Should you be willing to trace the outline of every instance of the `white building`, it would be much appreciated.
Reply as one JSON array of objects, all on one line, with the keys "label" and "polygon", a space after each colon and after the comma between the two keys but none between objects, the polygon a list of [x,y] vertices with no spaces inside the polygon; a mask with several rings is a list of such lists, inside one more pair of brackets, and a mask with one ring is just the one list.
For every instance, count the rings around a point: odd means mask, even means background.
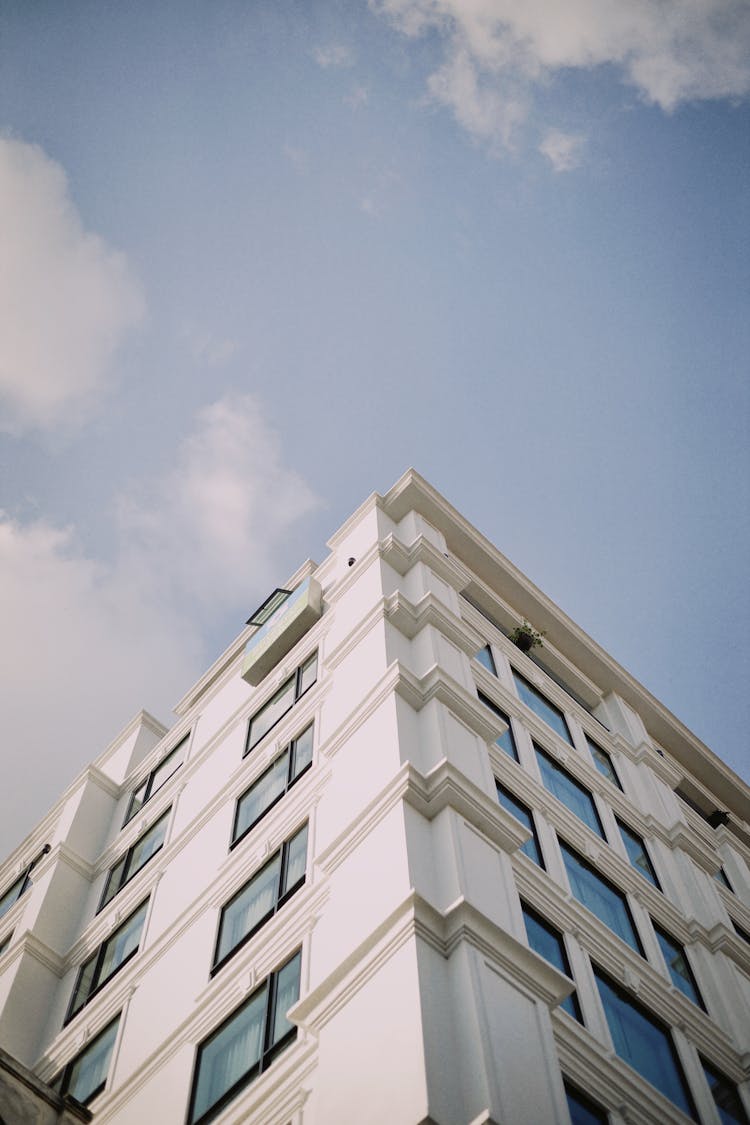
[{"label": "white building", "polygon": [[[372,495],[332,538],[323,564],[306,563],[259,614],[176,707],[177,721],[169,731],[142,712],[68,790],[0,870],[0,1049],[0,1120],[6,1125],[87,1120],[84,1102],[97,1125],[187,1125],[248,1122],[258,1125],[514,1125],[748,1122],[750,1107],[750,794],[741,780],[561,612],[415,472],[407,472],[385,496]],[[544,647],[525,655],[508,637],[524,620],[545,633]]]}]

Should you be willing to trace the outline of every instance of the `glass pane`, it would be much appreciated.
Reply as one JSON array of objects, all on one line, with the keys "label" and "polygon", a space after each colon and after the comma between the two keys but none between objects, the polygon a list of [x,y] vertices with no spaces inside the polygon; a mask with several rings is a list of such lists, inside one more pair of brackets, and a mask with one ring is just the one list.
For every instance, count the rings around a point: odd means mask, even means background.
[{"label": "glass pane", "polygon": [[235,841],[255,823],[278,797],[284,793],[287,784],[289,752],[285,751],[257,780],[249,790],[239,799],[234,837]]},{"label": "glass pane", "polygon": [[513,816],[517,819],[532,832],[531,837],[522,845],[521,850],[540,867],[544,866],[535,833],[535,829],[532,816],[529,810],[523,805],[508,791],[496,781],[496,790],[499,803]]},{"label": "glass pane", "polygon": [[599,772],[616,786],[622,789],[611,759],[609,755],[586,735],[586,741],[595,765]]},{"label": "glass pane", "polygon": [[[557,968],[568,977],[572,977],[562,936],[530,910],[522,904],[522,908],[529,946],[542,957]],[[581,1022],[580,1010],[575,991],[562,1002],[561,1007],[565,1010],[575,1019]]]},{"label": "glass pane", "polygon": [[618,820],[618,824],[631,865],[637,870],[656,887],[660,889],[659,883],[642,839],[634,832]]},{"label": "glass pane", "polygon": [[519,697],[522,701],[567,742],[572,745],[572,739],[562,712],[549,701],[534,687],[514,670],[513,676]]},{"label": "glass pane", "polygon": [[219,963],[258,925],[274,910],[279,896],[279,880],[281,868],[281,856],[278,854],[223,908],[220,926],[220,935],[215,964]]},{"label": "glass pane", "polygon": [[145,802],[145,798],[148,782],[147,778],[133,791],[126,817],[125,823],[129,822],[140,810]]},{"label": "glass pane", "polygon": [[475,657],[489,672],[497,677],[497,673],[495,664],[490,647],[487,645],[477,652]]},{"label": "glass pane", "polygon": [[607,1125],[608,1118],[606,1112],[595,1105],[586,1097],[566,1084],[565,1089],[568,1108],[570,1114],[572,1125]]},{"label": "glass pane", "polygon": [[261,1055],[266,1006],[267,984],[264,984],[199,1051],[194,1101],[190,1120],[195,1121],[202,1116],[258,1064]]},{"label": "glass pane", "polygon": [[630,914],[625,897],[601,876],[596,873],[575,853],[561,842],[561,850],[573,896],[639,954],[643,954]]},{"label": "glass pane", "polygon": [[287,866],[284,887],[282,893],[285,893],[302,880],[304,880],[306,868],[307,850],[308,826],[306,825],[287,843]]},{"label": "glass pane", "polygon": [[295,676],[291,676],[285,683],[257,714],[251,719],[248,734],[247,751],[257,744],[275,724],[293,705],[295,697]]},{"label": "glass pane", "polygon": [[491,700],[485,695],[478,690],[478,698],[483,704],[503,721],[507,724],[508,729],[496,739],[496,744],[506,753],[515,760],[518,761],[518,755],[508,716]]},{"label": "glass pane", "polygon": [[103,1031],[77,1059],[71,1069],[64,1091],[85,1105],[105,1085],[119,1021],[119,1016]]},{"label": "glass pane", "polygon": [[694,1109],[667,1029],[635,1002],[620,991],[600,971],[594,970],[599,992],[617,1055],[635,1069],[643,1078],[651,1083],[689,1116],[694,1117]]},{"label": "glass pane", "polygon": [[146,902],[133,914],[107,942],[104,948],[104,955],[98,980],[95,984],[95,988],[109,978],[138,948],[148,903]]},{"label": "glass pane", "polygon": [[721,1121],[723,1125],[750,1125],[748,1118],[736,1087],[732,1082],[703,1059],[701,1059],[703,1070]]},{"label": "glass pane", "polygon": [[121,888],[123,884],[123,876],[125,869],[128,853],[126,853],[117,864],[114,865],[110,871],[102,898],[100,909],[110,901],[117,893]]},{"label": "glass pane", "polygon": [[130,864],[127,875],[128,880],[134,877],[138,872],[148,861],[162,847],[166,834],[169,813],[167,813],[155,823],[133,847]]},{"label": "glass pane", "polygon": [[153,772],[151,779],[151,784],[149,790],[149,797],[158,791],[174,773],[183,762],[187,745],[187,738],[185,738],[178,745],[156,768]]},{"label": "glass pane", "polygon": [[683,949],[678,943],[655,925],[655,932],[673,984],[689,999],[699,1007],[704,1007]]},{"label": "glass pane", "polygon": [[275,985],[275,1000],[270,1045],[274,1045],[294,1026],[287,1018],[287,1012],[299,998],[301,956],[299,952],[276,974]]},{"label": "glass pane", "polygon": [[81,967],[70,1006],[68,1020],[82,1008],[94,986],[94,977],[99,951],[97,950]]},{"label": "glass pane", "polygon": [[304,769],[311,763],[313,752],[313,726],[311,725],[296,739],[294,744],[293,777],[299,776]]},{"label": "glass pane", "polygon": [[317,676],[317,651],[302,666],[300,670],[298,699],[303,694],[315,683]]},{"label": "glass pane", "polygon": [[551,793],[600,837],[605,838],[595,805],[591,794],[570,775],[535,744],[534,747],[539,765],[542,781],[546,789]]},{"label": "glass pane", "polygon": [[0,917],[7,913],[19,898],[26,888],[27,872],[24,872],[12,885],[4,894],[0,900]]}]

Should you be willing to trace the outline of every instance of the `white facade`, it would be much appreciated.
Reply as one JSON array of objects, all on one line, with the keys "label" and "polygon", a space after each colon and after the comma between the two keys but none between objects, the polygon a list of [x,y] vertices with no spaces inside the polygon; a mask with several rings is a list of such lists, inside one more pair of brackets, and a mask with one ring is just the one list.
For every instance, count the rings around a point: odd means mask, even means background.
[{"label": "white facade", "polygon": [[[39,1077],[85,1099],[97,1125],[183,1125],[192,1121],[268,1125],[542,1125],[607,1119],[611,1124],[744,1121],[750,1111],[750,793],[737,777],[523,576],[416,473],[409,472],[384,496],[372,495],[333,537],[323,564],[306,563],[287,586],[305,594],[276,611],[256,649],[270,665],[254,663],[250,625],[178,705],[171,730],[142,712],[76,781],[0,870],[0,1047]],[[546,634],[539,665],[506,636],[525,619]],[[4,1106],[0,1065],[0,1121],[20,1125]],[[537,840],[536,859],[528,825],[530,811]],[[138,810],[123,824],[136,792]]]}]

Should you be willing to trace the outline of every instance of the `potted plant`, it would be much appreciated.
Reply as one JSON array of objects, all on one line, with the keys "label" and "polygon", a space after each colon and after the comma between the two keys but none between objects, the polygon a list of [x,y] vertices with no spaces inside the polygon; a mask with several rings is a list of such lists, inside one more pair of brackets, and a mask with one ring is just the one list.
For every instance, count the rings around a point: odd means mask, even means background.
[{"label": "potted plant", "polygon": [[528,622],[524,620],[522,625],[515,628],[510,634],[510,639],[522,652],[528,653],[533,647],[543,647],[543,641],[544,631],[540,632],[536,631]]}]

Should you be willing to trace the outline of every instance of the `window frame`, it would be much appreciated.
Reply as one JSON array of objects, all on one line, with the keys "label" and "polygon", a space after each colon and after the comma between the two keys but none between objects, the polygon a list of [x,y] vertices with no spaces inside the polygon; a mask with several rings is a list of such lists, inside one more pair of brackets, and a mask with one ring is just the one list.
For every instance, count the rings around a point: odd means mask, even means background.
[{"label": "window frame", "polygon": [[[120,892],[132,879],[136,877],[161,850],[164,846],[169,825],[168,821],[172,811],[171,805],[147,828],[109,869],[96,914],[101,912]],[[151,832],[164,822],[164,834],[160,844],[136,870],[132,871],[132,860],[136,850],[148,836]],[[113,874],[122,862],[122,871],[117,888],[112,894],[107,897]]]},{"label": "window frame", "polygon": [[[645,841],[636,831],[615,815],[616,822],[627,856],[630,867],[638,873],[659,891],[663,893],[661,885]],[[644,872],[642,866],[638,863],[628,843],[642,850],[650,876]]]},{"label": "window frame", "polygon": [[[308,657],[299,664],[295,670],[249,718],[245,743],[243,758],[248,756],[289,712],[303,696],[316,685],[318,679],[319,663],[319,652],[316,648]],[[259,717],[267,709],[287,690],[290,684],[293,684],[293,695],[289,704],[262,733],[251,741],[253,725]],[[303,690],[304,673],[315,660],[315,677]]]},{"label": "window frame", "polygon": [[[554,703],[514,667],[511,667],[512,676],[516,692],[520,701],[551,730],[570,746],[574,748],[574,742],[568,721],[563,710]],[[564,733],[559,730],[530,702],[529,698],[539,702],[542,706],[550,709],[551,713],[558,717]]]},{"label": "window frame", "polygon": [[[292,739],[274,759],[253,781],[236,800],[230,847],[230,851],[235,848],[289,791],[313,766],[314,754],[314,722],[310,722],[294,739]],[[249,795],[277,765],[286,754],[288,756],[287,777],[284,787],[238,835],[237,829],[240,817],[241,804]],[[299,771],[295,773],[297,747],[308,731],[311,731],[312,746],[310,759]]]},{"label": "window frame", "polygon": [[595,767],[601,776],[606,778],[622,792],[624,792],[622,784],[610,753],[598,744],[585,730],[584,737],[590,754]]},{"label": "window frame", "polygon": [[571,1100],[578,1102],[582,1109],[598,1120],[601,1125],[608,1125],[610,1118],[607,1110],[581,1091],[574,1083],[563,1077],[563,1082],[567,1106],[571,1121],[575,1125],[575,1121],[571,1112]]},{"label": "window frame", "polygon": [[[16,904],[23,896],[31,885],[30,872],[31,868],[27,867],[10,885],[5,893],[0,898],[0,919],[10,912]],[[15,894],[12,893],[16,890]]]},{"label": "window frame", "polygon": [[[565,808],[604,842],[608,843],[602,821],[598,810],[593,792],[580,782],[546,750],[534,740],[532,740],[534,750],[543,786],[548,793],[562,804]],[[587,821],[556,791],[549,786],[541,762],[546,761],[553,772],[561,776],[572,789],[580,795],[586,796],[597,828]]]},{"label": "window frame", "polygon": [[[684,946],[652,919],[653,927],[661,955],[665,963],[669,977],[674,987],[692,1003],[701,1010],[707,1013],[707,1009],[690,961]],[[681,958],[686,970],[686,976],[673,969],[672,963],[668,958],[665,946],[671,946],[674,953]],[[690,994],[677,980],[685,982],[691,988],[694,995]]]},{"label": "window frame", "polygon": [[[498,676],[496,663],[489,642],[476,652],[474,658],[492,675],[497,679]],[[486,660],[482,660],[482,654],[486,654]]]},{"label": "window frame", "polygon": [[[583,1026],[585,1026],[580,1002],[577,992],[577,984],[571,966],[563,934],[526,901],[522,897],[520,901],[528,945],[535,953],[572,980],[575,986],[573,990],[559,1005],[566,1013]],[[554,941],[559,951],[561,964],[552,961],[533,944],[527,923],[527,916]],[[565,1007],[569,1002],[573,1012]]]},{"label": "window frame", "polygon": [[[149,898],[147,897],[101,942],[97,948],[79,967],[64,1020],[63,1026],[69,1024],[112,979],[136,956],[140,949],[148,913]],[[142,910],[143,914],[136,945],[104,976],[103,970],[109,948]],[[80,1003],[76,1004],[81,984],[88,966],[94,961],[90,982]]]},{"label": "window frame", "polygon": [[[498,747],[502,752],[520,764],[517,743],[513,731],[510,716],[504,711],[489,697],[481,689],[477,689],[477,696],[479,701],[498,718],[507,724],[507,730],[495,739],[494,745]],[[510,742],[510,748],[502,743],[506,737]]]},{"label": "window frame", "polygon": [[[80,1051],[66,1063],[50,1084],[62,1097],[68,1096],[86,1106],[98,1096],[106,1087],[118,1034],[122,1012],[118,1012],[92,1040]],[[93,1052],[99,1043],[112,1030],[114,1026],[114,1034],[107,1059],[106,1073],[102,1082],[89,1093],[82,1102],[70,1090],[70,1078],[74,1068],[89,1052]]]},{"label": "window frame", "polygon": [[[566,876],[572,897],[585,909],[589,912],[616,937],[646,960],[646,954],[626,894],[601,873],[573,847],[565,840],[559,838],[559,844]],[[571,856],[575,862],[579,863],[589,874],[618,900],[624,909],[634,940],[634,945],[626,939],[576,894],[566,858],[566,854]]]},{"label": "window frame", "polygon": [[[163,756],[146,777],[135,789],[131,791],[130,798],[122,826],[124,828],[145,806],[152,797],[162,789],[184,763],[187,749],[187,744],[191,733],[189,730],[174,746],[170,751]],[[184,747],[185,751],[181,759],[167,776],[154,787],[154,779],[165,764]],[[145,793],[140,803],[136,806],[136,798],[142,788]]]},{"label": "window frame", "polygon": [[[528,858],[543,870],[546,870],[545,862],[533,810],[527,806],[503,783],[495,777],[496,794],[499,805],[525,827],[529,827],[532,834],[519,850],[523,852]],[[506,800],[528,816],[530,825],[520,818],[513,809],[508,808],[501,798],[500,793],[504,796]],[[526,848],[532,842],[535,846],[538,858],[530,855]]]},{"label": "window frame", "polygon": [[[726,1108],[721,1106],[714,1091],[722,1082],[728,1088],[739,1106],[742,1116],[737,1118],[733,1113],[731,1120],[734,1125],[748,1125],[749,1117],[736,1084],[712,1063],[707,1060],[703,1055],[699,1054],[699,1059],[706,1083],[717,1112],[723,1123],[725,1119],[721,1109]],[[711,1082],[712,1077],[715,1081]]]}]

